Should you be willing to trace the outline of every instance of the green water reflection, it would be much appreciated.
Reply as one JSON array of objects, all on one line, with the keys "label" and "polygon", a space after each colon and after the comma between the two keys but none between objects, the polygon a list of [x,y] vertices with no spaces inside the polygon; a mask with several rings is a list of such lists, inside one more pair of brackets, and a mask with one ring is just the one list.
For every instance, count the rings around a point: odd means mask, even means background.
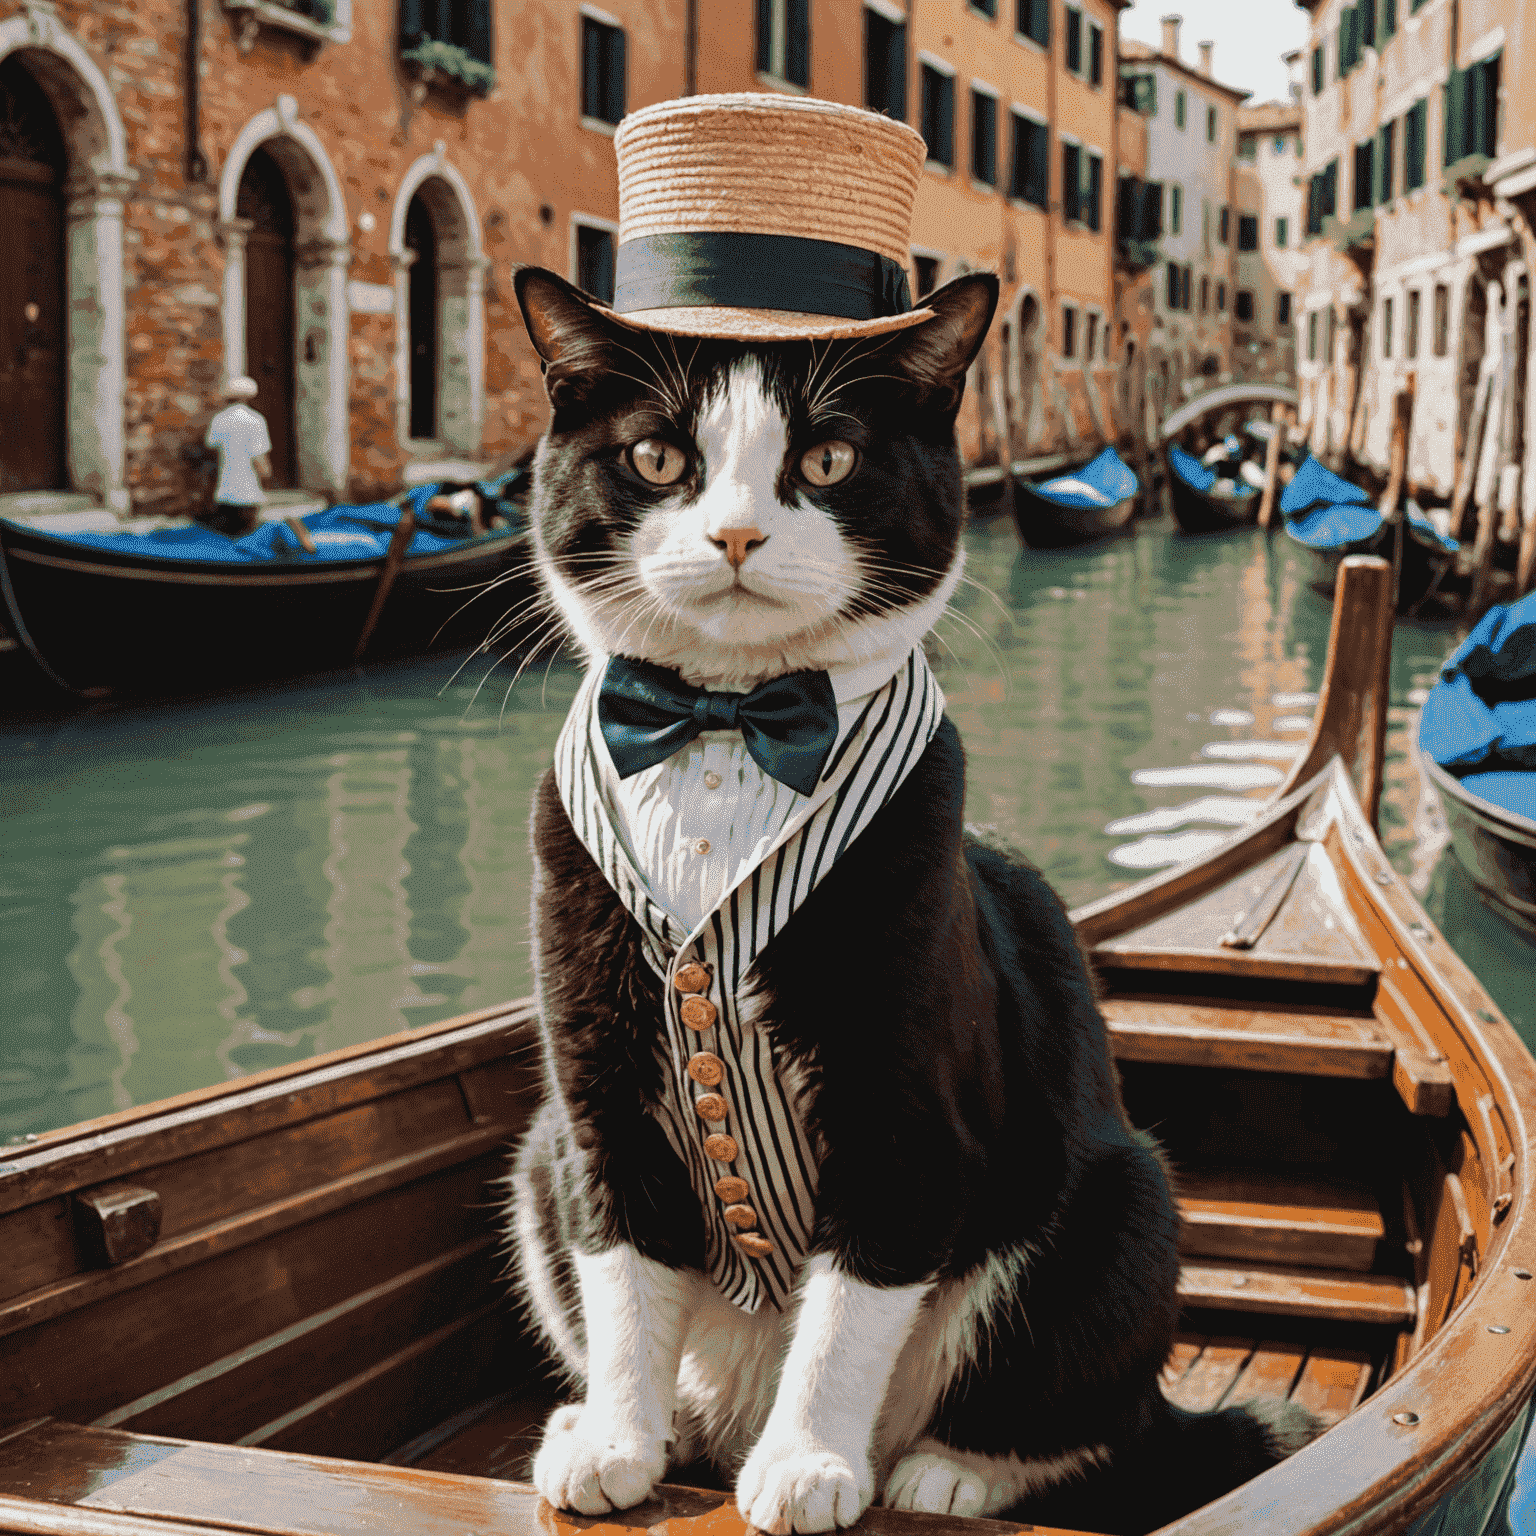
[{"label": "green water reflection", "polygon": [[[527,807],[579,678],[570,660],[538,665],[510,690],[496,678],[473,700],[477,669],[449,682],[456,661],[437,657],[238,697],[0,726],[5,853],[0,865],[0,1137],[45,1129],[525,994],[529,991]],[[1328,610],[1289,542],[1248,533],[1191,541],[1157,524],[1092,550],[1021,554],[1010,524],[992,519],[969,532],[971,586],[942,626],[934,661],[970,755],[969,817],[996,826],[1038,861],[1069,903],[1078,903],[1215,843],[1282,774],[1303,732],[1327,644]],[[1407,750],[1412,704],[1457,638],[1450,626],[1412,625],[1397,629],[1384,831],[1390,855],[1502,1006],[1536,1039],[1531,941],[1480,904],[1441,847]]]}]

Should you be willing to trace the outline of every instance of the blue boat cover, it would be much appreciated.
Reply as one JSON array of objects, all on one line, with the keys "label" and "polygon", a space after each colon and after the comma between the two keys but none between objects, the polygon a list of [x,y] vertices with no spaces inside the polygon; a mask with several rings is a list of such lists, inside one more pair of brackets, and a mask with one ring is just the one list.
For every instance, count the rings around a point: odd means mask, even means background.
[{"label": "blue boat cover", "polygon": [[1333,504],[1323,503],[1300,515],[1286,518],[1286,530],[1291,537],[1310,548],[1330,550],[1366,547],[1382,531],[1383,520],[1376,508],[1355,504]]},{"label": "blue boat cover", "polygon": [[1430,693],[1420,717],[1420,747],[1436,762],[1459,776],[1469,767],[1485,770],[1462,778],[1472,793],[1521,815],[1536,819],[1536,733],[1536,595],[1532,593],[1515,604],[1491,607],[1442,667],[1440,680]]},{"label": "blue boat cover", "polygon": [[1418,541],[1447,554],[1453,554],[1460,549],[1459,541],[1447,534],[1442,534],[1432,521],[1426,516],[1414,501],[1410,500],[1405,504],[1410,530]]},{"label": "blue boat cover", "polygon": [[1217,477],[1214,471],[1202,464],[1200,460],[1174,444],[1170,449],[1170,466],[1174,474],[1197,492],[1209,492]]},{"label": "blue boat cover", "polygon": [[1536,772],[1493,772],[1465,776],[1460,781],[1471,793],[1504,809],[1536,822]]},{"label": "blue boat cover", "polygon": [[1078,471],[1041,483],[1032,483],[1031,488],[1036,494],[1061,506],[1076,508],[1106,507],[1120,503],[1136,493],[1139,483],[1136,476],[1112,448],[1107,448]]},{"label": "blue boat cover", "polygon": [[1297,516],[1320,504],[1331,505],[1361,505],[1369,503],[1370,498],[1364,490],[1330,471],[1315,458],[1309,454],[1281,494],[1280,509],[1286,517]]},{"label": "blue boat cover", "polygon": [[[159,529],[144,534],[105,532],[51,533],[47,536],[75,544],[139,557],[225,563],[318,563],[375,559],[384,556],[400,516],[401,507],[388,503],[336,506],[302,517],[318,548],[314,554],[306,553],[283,521],[267,521],[250,533],[234,539],[200,525]],[[419,528],[413,535],[407,554],[423,555],[462,545],[466,539]],[[419,518],[426,518],[425,503],[441,488],[436,482],[414,488],[405,498]]]}]

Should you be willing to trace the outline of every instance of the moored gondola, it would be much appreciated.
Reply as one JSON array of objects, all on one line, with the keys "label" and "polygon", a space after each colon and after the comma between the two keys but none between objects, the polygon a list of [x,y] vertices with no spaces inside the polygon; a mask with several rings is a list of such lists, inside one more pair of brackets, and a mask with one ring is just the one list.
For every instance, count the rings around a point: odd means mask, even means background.
[{"label": "moored gondola", "polygon": [[[1348,562],[1340,584],[1322,701],[1303,758],[1258,819],[1206,856],[1078,910],[1073,919],[1104,984],[1104,1010],[1133,1120],[1155,1130],[1175,1164],[1183,1213],[1182,1333],[1164,1372],[1164,1392],[1186,1409],[1289,1396],[1332,1426],[1288,1461],[1165,1529],[1180,1536],[1396,1533],[1438,1508],[1439,1531],[1480,1530],[1518,1450],[1536,1370],[1535,1062],[1387,863],[1372,828],[1386,726],[1390,572],[1381,562]],[[522,1003],[445,1022],[0,1148],[0,1241],[7,1255],[0,1319],[0,1528],[49,1536],[162,1536],[174,1532],[497,1532],[507,1536],[574,1536],[595,1521],[551,1511],[520,1478],[548,1410],[564,1393],[507,1301],[495,1212],[506,1147],[536,1107],[532,1008]],[[708,1477],[602,1519],[601,1529],[747,1536],[730,1495]],[[876,1536],[997,1536],[1005,1525],[873,1509],[853,1529]],[[1044,1505],[1012,1511],[1019,1520],[1055,1515]]]},{"label": "moored gondola", "polygon": [[1058,548],[1095,541],[1123,530],[1133,517],[1140,481],[1112,448],[1108,448],[1079,468],[1043,481],[1013,480],[1013,511],[1020,538],[1032,548]]},{"label": "moored gondola", "polygon": [[1425,702],[1419,724],[1420,762],[1442,799],[1455,853],[1484,898],[1523,926],[1536,931],[1536,597],[1535,593],[1514,604],[1490,609],[1443,666],[1441,677]]},{"label": "moored gondola", "polygon": [[1282,386],[1259,384],[1224,385],[1196,397],[1166,418],[1159,436],[1173,516],[1183,531],[1192,534],[1222,531],[1253,524],[1259,515],[1263,481],[1262,464],[1249,458],[1237,429],[1254,406],[1294,407],[1296,392]]},{"label": "moored gondola", "polygon": [[301,519],[267,522],[238,540],[196,525],[133,533],[59,534],[0,519],[0,589],[7,623],[34,667],[62,690],[77,694],[174,694],[325,669],[359,658],[407,654],[484,641],[505,613],[531,592],[528,533],[519,520],[476,533],[466,521],[433,515],[427,507],[438,487],[430,484],[412,493],[403,506],[389,503],[334,508]]}]

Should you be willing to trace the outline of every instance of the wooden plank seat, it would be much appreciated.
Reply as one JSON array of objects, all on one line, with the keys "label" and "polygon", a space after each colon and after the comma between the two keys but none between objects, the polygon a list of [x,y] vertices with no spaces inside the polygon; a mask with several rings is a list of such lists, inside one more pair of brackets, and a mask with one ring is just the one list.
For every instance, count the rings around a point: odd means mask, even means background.
[{"label": "wooden plank seat", "polygon": [[1394,1276],[1198,1258],[1189,1258],[1182,1266],[1177,1293],[1185,1306],[1395,1326],[1411,1325],[1416,1315],[1416,1297],[1411,1283]]},{"label": "wooden plank seat", "polygon": [[1187,1254],[1228,1259],[1256,1260],[1363,1272],[1371,1269],[1386,1228],[1376,1201],[1367,1189],[1341,1182],[1297,1177],[1287,1173],[1181,1170],[1176,1178],[1182,1219],[1181,1250]]},{"label": "wooden plank seat", "polygon": [[1161,1385],[1168,1400],[1189,1411],[1211,1411],[1262,1398],[1290,1399],[1310,1409],[1330,1425],[1345,1417],[1364,1398],[1373,1377],[1373,1364],[1367,1353],[1334,1345],[1318,1345],[1243,1337],[1188,1334],[1179,1336],[1162,1373]]},{"label": "wooden plank seat", "polygon": [[1233,999],[1132,992],[1113,993],[1101,1002],[1113,1052],[1121,1060],[1218,1069],[1229,1069],[1353,1079],[1389,1078],[1412,1113],[1445,1116],[1453,1104],[1452,1075],[1443,1055],[1410,1026],[1399,1005],[1395,985],[1385,980],[1370,1011],[1292,1002],[1255,1003]]},{"label": "wooden plank seat", "polygon": [[[586,1532],[631,1530],[656,1536],[748,1536],[730,1494],[664,1485],[645,1504],[596,1519],[551,1510],[530,1486],[497,1479],[141,1435],[47,1420],[0,1430],[0,1529],[49,1536],[142,1536],[147,1533],[238,1531],[286,1536],[372,1536],[397,1529],[418,1536],[579,1536]],[[872,1508],[854,1529],[866,1536],[938,1536],[955,1528],[948,1517]],[[968,1521],[976,1536],[1080,1536],[1076,1533],[1011,1521]]]}]

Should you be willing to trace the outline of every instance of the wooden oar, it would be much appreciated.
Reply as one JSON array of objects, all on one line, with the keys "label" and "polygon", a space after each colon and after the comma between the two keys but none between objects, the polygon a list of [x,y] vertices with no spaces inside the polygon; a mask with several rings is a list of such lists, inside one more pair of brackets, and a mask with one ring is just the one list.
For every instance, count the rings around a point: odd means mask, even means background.
[{"label": "wooden oar", "polygon": [[310,554],[317,553],[317,546],[309,529],[299,517],[290,515],[283,519],[287,527],[294,535],[304,552]]},{"label": "wooden oar", "polygon": [[361,661],[403,562],[414,531],[415,515],[409,506],[402,506],[399,520],[386,553],[370,610],[353,652],[353,663]]}]

